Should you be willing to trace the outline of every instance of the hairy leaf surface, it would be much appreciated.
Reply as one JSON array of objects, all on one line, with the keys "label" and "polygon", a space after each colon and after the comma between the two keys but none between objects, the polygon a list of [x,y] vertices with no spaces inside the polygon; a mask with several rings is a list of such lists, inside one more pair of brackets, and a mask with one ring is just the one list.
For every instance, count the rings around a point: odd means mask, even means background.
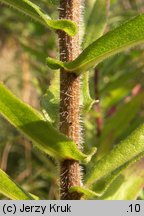
[{"label": "hairy leaf surface", "polygon": [[58,60],[56,60],[52,58],[47,58],[47,63],[50,68],[55,69],[63,68],[69,72],[73,72],[78,73],[84,72],[91,68],[96,66],[99,63],[109,57],[120,52],[139,44],[143,42],[144,40],[144,14],[140,15],[139,15],[128,21],[122,25],[111,31],[106,34],[97,40],[85,49],[74,61],[68,62],[62,62]]},{"label": "hairy leaf surface", "polygon": [[[86,155],[79,151],[75,143],[59,132],[53,128],[49,122],[44,121],[43,117],[35,110],[31,107],[21,101],[16,97],[8,90],[3,86],[5,85],[0,84],[0,113],[18,129],[24,133],[33,141],[34,141],[35,145],[44,152],[60,160],[67,159],[72,159],[79,160],[83,162],[87,162],[91,157],[93,155]],[[94,154],[94,149],[92,149],[92,154]]]},{"label": "hairy leaf surface", "polygon": [[144,181],[144,172],[143,165],[144,159],[141,159],[140,161],[128,168],[120,175],[119,175],[111,185],[104,195],[103,194],[102,199],[109,200],[136,200],[140,191],[143,187]]},{"label": "hairy leaf surface", "polygon": [[134,132],[119,144],[114,147],[108,154],[98,161],[93,161],[94,165],[95,164],[91,170],[87,173],[86,178],[86,184],[90,185],[101,178],[109,174],[123,165],[127,163],[131,160],[140,155],[144,153],[144,134],[143,136],[144,130],[144,124],[141,125],[141,126],[137,128]]},{"label": "hairy leaf surface", "polygon": [[29,16],[40,23],[46,26],[56,30],[62,30],[69,34],[71,36],[75,35],[77,31],[77,28],[75,24],[69,20],[52,20],[48,14],[43,13],[39,6],[28,0],[0,0],[0,2],[10,6]]},{"label": "hairy leaf surface", "polygon": [[107,189],[108,191],[110,186],[111,188],[111,186],[115,180],[121,173],[131,165],[135,163],[141,159],[144,155],[144,153],[142,153],[135,157],[134,158],[123,165],[116,169],[114,171],[107,175],[103,177],[97,181],[93,184],[92,184],[91,188],[93,192],[94,191],[98,194],[100,194],[100,197],[106,193],[107,193]]}]

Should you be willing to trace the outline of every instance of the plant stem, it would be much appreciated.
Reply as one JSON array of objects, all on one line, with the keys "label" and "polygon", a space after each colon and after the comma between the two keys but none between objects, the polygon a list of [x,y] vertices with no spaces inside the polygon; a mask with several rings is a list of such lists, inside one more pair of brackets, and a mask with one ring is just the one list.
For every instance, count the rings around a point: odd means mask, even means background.
[{"label": "plant stem", "polygon": [[[78,148],[80,148],[80,138],[81,140],[80,133],[80,77],[73,73],[68,73],[63,69],[61,69],[60,82],[60,131],[70,138],[77,144]],[[64,160],[60,165],[60,195],[62,200],[77,200],[81,198],[81,194],[76,193],[69,193],[69,188],[72,186],[81,186],[81,172],[80,165],[78,161],[70,160]],[[75,59],[80,53],[80,48],[79,33],[74,37],[70,37],[60,30],[59,32],[60,60],[63,61],[71,61]],[[69,19],[75,22],[79,28],[80,21],[81,11],[80,12],[81,4],[81,0],[60,0],[60,19]]]}]

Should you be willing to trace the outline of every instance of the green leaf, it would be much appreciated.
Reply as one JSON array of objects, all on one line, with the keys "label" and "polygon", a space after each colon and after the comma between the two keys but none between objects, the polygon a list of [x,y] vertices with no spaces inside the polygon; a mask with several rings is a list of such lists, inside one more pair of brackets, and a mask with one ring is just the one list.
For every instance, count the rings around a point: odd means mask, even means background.
[{"label": "green leaf", "polygon": [[68,190],[71,192],[77,192],[83,194],[87,199],[90,198],[100,196],[100,194],[93,191],[87,188],[79,186],[73,186]]},{"label": "green leaf", "polygon": [[134,165],[133,165],[125,170],[121,175],[119,175],[111,185],[104,195],[103,194],[102,199],[111,200],[136,200],[138,196],[140,191],[143,187],[144,181],[144,172],[143,165],[144,159],[142,159]]},{"label": "green leaf", "polygon": [[81,93],[82,98],[82,102],[83,112],[84,115],[89,112],[95,102],[95,100],[91,98],[90,94],[89,83],[89,72],[86,72],[86,73],[82,75],[82,87],[81,91],[82,89],[82,95]]},{"label": "green leaf", "polygon": [[[126,86],[130,84],[128,83],[134,82],[135,85],[136,83],[135,81],[137,76],[141,74],[141,69],[138,68],[136,71],[134,68],[134,70],[130,72],[129,73],[125,67],[126,72],[125,70],[125,73],[119,76],[115,79],[109,81],[108,84],[105,85],[104,88],[103,87],[100,91],[100,95],[102,95],[107,94],[107,93],[112,91],[116,89],[121,87],[122,86]],[[121,66],[119,65],[118,65],[119,67]],[[126,56],[125,58],[127,58]],[[124,64],[123,62],[122,64]]]},{"label": "green leaf", "polygon": [[135,163],[141,159],[144,155],[144,153],[142,153],[135,157],[134,158],[123,165],[116,169],[114,171],[107,175],[103,177],[97,181],[93,184],[92,183],[91,189],[101,196],[104,195],[105,192],[107,192],[107,189],[110,190],[107,188],[111,187],[111,186],[117,177],[127,168],[131,165]]},{"label": "green leaf", "polygon": [[137,128],[134,132],[119,144],[114,147],[108,154],[98,161],[93,161],[94,164],[91,170],[87,173],[86,178],[86,184],[89,185],[93,184],[95,182],[101,178],[109,174],[120,167],[136,157],[144,153],[144,134],[143,136],[144,130],[144,124],[141,125],[141,126]]},{"label": "green leaf", "polygon": [[1,84],[0,85],[0,113],[18,129],[21,131],[30,138],[39,149],[48,154],[60,160],[69,159],[79,160],[83,162],[88,162],[91,158],[92,154],[96,153],[95,152],[93,148],[91,152],[88,156],[84,154],[80,151],[79,151],[75,143],[59,132],[53,128],[49,122],[44,121],[43,117],[35,110],[31,107],[21,101],[17,98],[8,90]]},{"label": "green leaf", "polygon": [[0,0],[0,2],[12,7],[29,16],[40,23],[46,26],[56,30],[62,30],[64,31],[71,36],[74,36],[77,32],[77,28],[75,23],[70,21],[71,20],[52,20],[48,14],[43,13],[39,6],[28,0]]},{"label": "green leaf", "polygon": [[60,79],[59,73],[55,73],[50,85],[46,93],[42,98],[41,101],[42,110],[46,119],[55,125],[58,125],[59,123],[59,114],[58,116],[59,110],[59,105],[60,99],[59,95],[60,91],[59,86],[59,77]]},{"label": "green leaf", "polygon": [[90,15],[87,23],[85,33],[86,31],[84,38],[84,47],[86,47],[92,43],[100,37],[102,36],[105,30],[108,18],[108,16],[110,1],[108,0],[96,0]]},{"label": "green leaf", "polygon": [[96,66],[99,63],[109,57],[120,52],[139,44],[143,42],[144,40],[144,15],[142,14],[143,15],[139,15],[128,21],[122,25],[111,31],[106,34],[97,40],[85,49],[74,61],[68,62],[62,62],[58,60],[56,60],[52,58],[47,58],[47,64],[50,68],[55,69],[64,68],[66,71],[71,72],[79,73],[84,72],[91,68]]},{"label": "green leaf", "polygon": [[119,106],[117,112],[110,118],[105,122],[105,126],[103,130],[103,132],[99,140],[99,147],[97,153],[97,159],[99,159],[109,152],[113,145],[115,140],[119,138],[119,136],[129,128],[131,122],[137,114],[138,113],[143,102],[144,92],[140,93],[129,101],[128,103],[125,103]]},{"label": "green leaf", "polygon": [[7,174],[0,169],[0,193],[1,193],[5,196],[13,200],[33,200],[33,197],[27,193],[19,186],[11,180]]},{"label": "green leaf", "polygon": [[37,196],[31,193],[29,193],[31,197],[35,200],[39,200],[41,199]]}]

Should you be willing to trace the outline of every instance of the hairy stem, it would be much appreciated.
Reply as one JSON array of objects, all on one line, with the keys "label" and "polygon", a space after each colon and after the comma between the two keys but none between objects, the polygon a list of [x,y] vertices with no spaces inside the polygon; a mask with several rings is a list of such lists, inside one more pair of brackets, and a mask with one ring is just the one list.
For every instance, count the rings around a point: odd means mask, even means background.
[{"label": "hairy stem", "polygon": [[[60,82],[60,131],[66,135],[74,141],[75,141],[80,149],[80,90],[80,77],[72,73],[68,73],[63,69],[61,69]],[[60,165],[60,195],[62,200],[77,200],[81,198],[81,194],[75,193],[69,193],[69,188],[72,186],[81,186],[81,172],[79,162],[72,160],[64,160]],[[60,57],[61,61],[71,61],[75,59],[80,53],[80,46],[79,33],[74,37],[69,37],[65,32],[59,31],[59,35]],[[80,19],[81,13],[80,9],[81,7],[81,0],[60,0],[60,19],[69,19],[75,22],[79,28],[80,23]]]}]

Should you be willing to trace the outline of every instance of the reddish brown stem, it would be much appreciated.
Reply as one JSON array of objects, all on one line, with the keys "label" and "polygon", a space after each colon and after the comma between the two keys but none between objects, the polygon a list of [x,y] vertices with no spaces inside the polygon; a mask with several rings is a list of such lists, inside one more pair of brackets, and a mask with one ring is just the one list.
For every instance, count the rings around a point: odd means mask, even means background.
[{"label": "reddish brown stem", "polygon": [[[68,73],[63,69],[61,69],[60,82],[60,131],[66,135],[74,141],[78,146],[80,148],[80,92],[80,77],[73,73]],[[80,199],[81,195],[77,193],[69,193],[69,188],[72,186],[79,186],[81,183],[81,174],[79,162],[72,160],[66,160],[61,163],[60,168],[60,195],[62,200],[72,200],[76,199],[76,200]],[[62,31],[59,31],[60,57],[61,61],[70,61],[75,59],[80,53],[79,37],[79,33],[74,37],[70,37]],[[60,19],[69,19],[75,22],[79,27],[80,17],[80,12],[81,0],[60,0]]]}]

